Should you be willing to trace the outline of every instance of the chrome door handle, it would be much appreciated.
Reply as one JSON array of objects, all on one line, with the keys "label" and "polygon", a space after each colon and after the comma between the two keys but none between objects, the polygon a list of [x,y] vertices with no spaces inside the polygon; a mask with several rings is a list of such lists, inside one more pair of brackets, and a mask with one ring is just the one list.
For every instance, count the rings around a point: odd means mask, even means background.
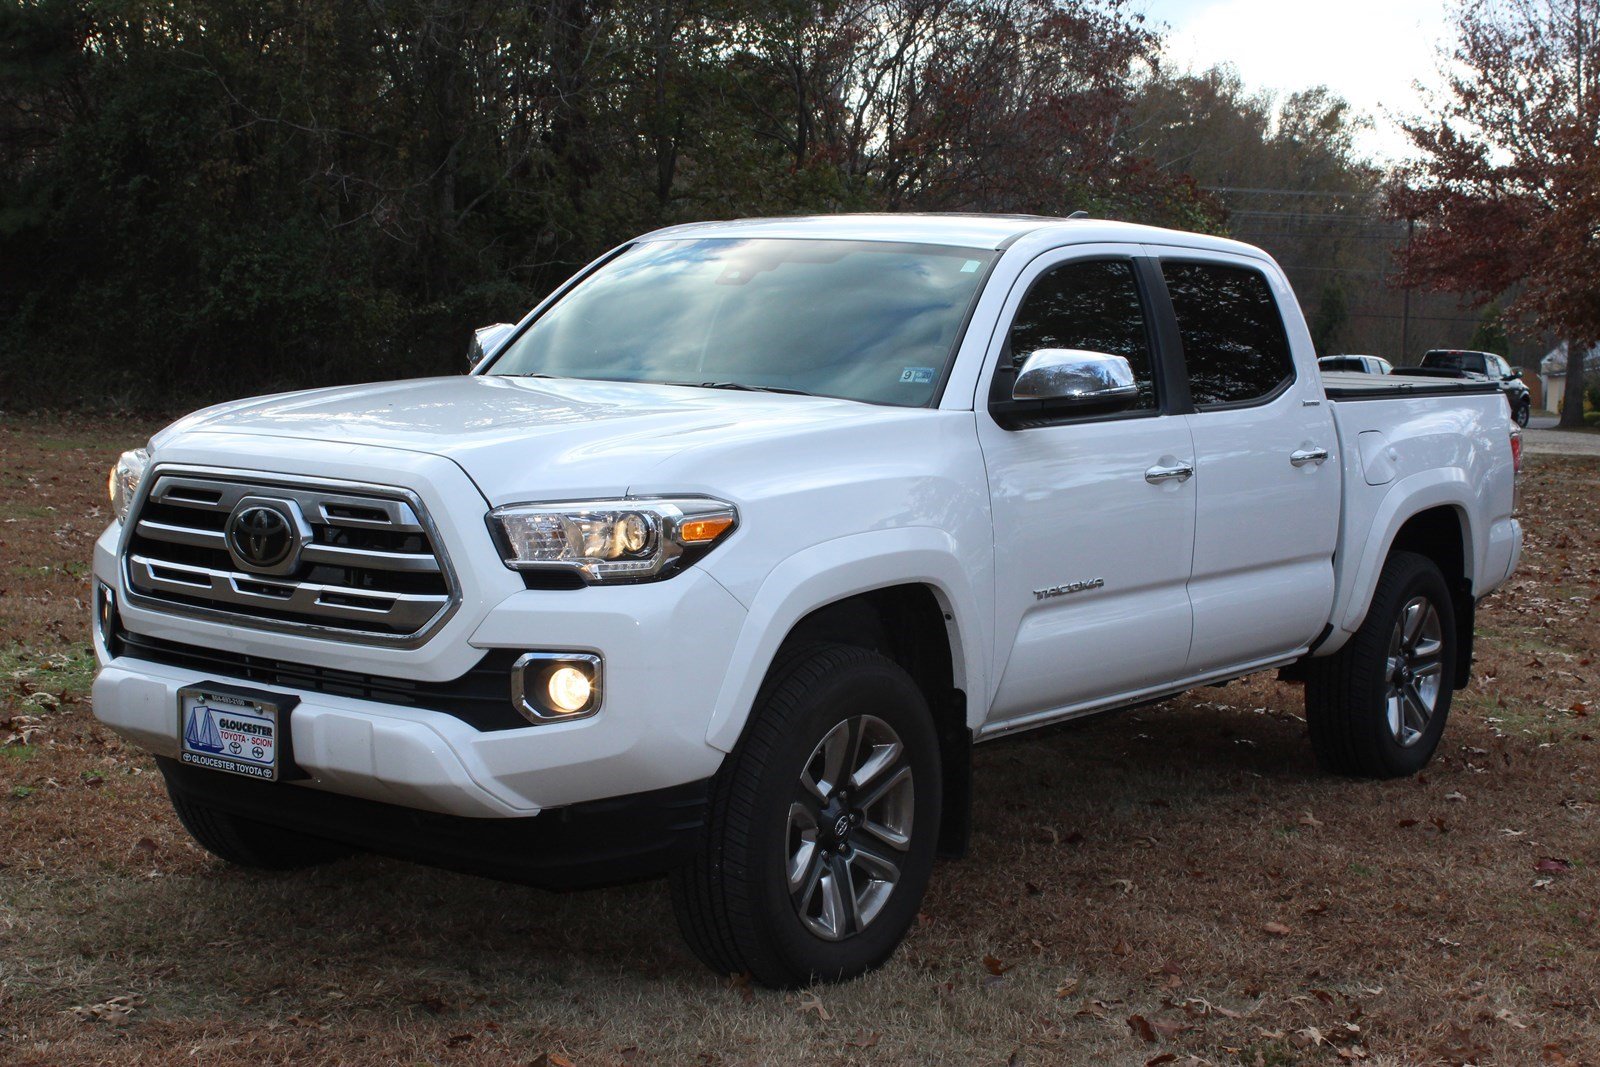
[{"label": "chrome door handle", "polygon": [[1328,459],[1329,454],[1326,448],[1299,449],[1290,454],[1290,463],[1297,468],[1313,463],[1320,464]]},{"label": "chrome door handle", "polygon": [[1145,473],[1145,480],[1152,484],[1159,484],[1172,480],[1185,482],[1194,475],[1194,469],[1192,465],[1182,464],[1168,467],[1156,466],[1149,468]]}]

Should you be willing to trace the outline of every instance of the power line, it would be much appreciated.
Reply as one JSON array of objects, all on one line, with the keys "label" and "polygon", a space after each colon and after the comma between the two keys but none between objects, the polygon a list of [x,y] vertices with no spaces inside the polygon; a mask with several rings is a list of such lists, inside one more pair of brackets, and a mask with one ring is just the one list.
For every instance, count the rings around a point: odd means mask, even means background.
[{"label": "power line", "polygon": [[1243,209],[1230,209],[1230,214],[1255,218],[1269,218],[1298,219],[1322,221],[1347,221],[1383,224],[1404,225],[1404,220],[1392,219],[1379,215],[1330,212],[1276,211]]},{"label": "power line", "polygon": [[1300,238],[1309,237],[1332,241],[1375,240],[1383,240],[1399,243],[1397,234],[1352,234],[1348,233],[1334,234],[1297,233],[1288,231],[1241,231],[1226,235],[1235,239],[1250,238]]},{"label": "power line", "polygon": [[1222,193],[1250,195],[1266,195],[1311,198],[1354,198],[1371,197],[1372,193],[1341,191],[1325,191],[1223,186],[1201,186],[1202,191]]}]

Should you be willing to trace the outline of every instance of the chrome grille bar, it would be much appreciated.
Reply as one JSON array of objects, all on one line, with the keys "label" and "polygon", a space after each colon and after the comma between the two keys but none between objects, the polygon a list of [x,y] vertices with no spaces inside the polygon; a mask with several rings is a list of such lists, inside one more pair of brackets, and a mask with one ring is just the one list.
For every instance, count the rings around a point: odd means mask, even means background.
[{"label": "chrome grille bar", "polygon": [[367,592],[343,587],[301,582],[296,584],[246,574],[149,559],[138,554],[129,558],[130,574],[137,587],[186,596],[203,595],[219,603],[366,622],[383,621],[406,631],[416,630],[448,602],[449,596]]},{"label": "chrome grille bar", "polygon": [[[395,571],[423,573],[436,573],[440,570],[437,558],[430,553],[410,553],[360,549],[312,542],[304,547],[301,558],[307,562]],[[142,537],[177,544],[208,548],[223,552],[227,550],[226,534],[221,531],[198,529],[141,519],[137,528]]]},{"label": "chrome grille bar", "polygon": [[[439,537],[417,495],[403,489],[309,478],[284,480],[242,472],[160,467],[151,473],[146,494],[137,502],[121,549],[129,602],[171,613],[214,618],[259,628],[304,632],[346,640],[414,647],[439,627],[459,603],[458,585]],[[270,572],[257,568],[227,533],[235,511],[258,511],[262,501],[300,519],[296,553]]]}]

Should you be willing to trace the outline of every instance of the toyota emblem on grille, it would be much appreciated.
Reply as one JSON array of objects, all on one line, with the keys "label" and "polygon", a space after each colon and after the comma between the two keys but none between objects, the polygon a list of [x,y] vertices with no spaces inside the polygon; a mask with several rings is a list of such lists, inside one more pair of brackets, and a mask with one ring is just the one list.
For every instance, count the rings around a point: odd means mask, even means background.
[{"label": "toyota emblem on grille", "polygon": [[237,509],[229,520],[227,534],[230,547],[238,561],[251,569],[269,571],[285,563],[299,547],[300,535],[286,510],[267,504],[257,503]]}]

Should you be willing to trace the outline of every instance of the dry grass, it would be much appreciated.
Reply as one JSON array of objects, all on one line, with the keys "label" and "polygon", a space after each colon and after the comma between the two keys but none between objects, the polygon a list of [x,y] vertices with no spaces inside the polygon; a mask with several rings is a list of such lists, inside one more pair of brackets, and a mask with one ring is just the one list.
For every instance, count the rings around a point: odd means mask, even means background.
[{"label": "dry grass", "polygon": [[795,995],[756,991],[705,972],[679,943],[660,885],[561,896],[369,858],[286,877],[229,870],[192,847],[169,812],[152,762],[96,725],[85,700],[85,569],[91,539],[104,520],[103,471],[118,450],[143,440],[144,425],[0,421],[0,742],[0,792],[0,1063],[195,1062],[730,1064],[1201,1062],[1600,1063],[1600,813],[1594,713],[1600,693],[1600,462],[1551,458],[1530,463],[1528,552],[1521,575],[1480,613],[1479,682],[1461,695],[1439,759],[1418,779],[1377,784],[1325,778],[1312,766],[1296,689],[1262,677],[1120,717],[980,748],[976,839],[969,859],[939,868],[918,929],[887,969],[856,984]]}]

